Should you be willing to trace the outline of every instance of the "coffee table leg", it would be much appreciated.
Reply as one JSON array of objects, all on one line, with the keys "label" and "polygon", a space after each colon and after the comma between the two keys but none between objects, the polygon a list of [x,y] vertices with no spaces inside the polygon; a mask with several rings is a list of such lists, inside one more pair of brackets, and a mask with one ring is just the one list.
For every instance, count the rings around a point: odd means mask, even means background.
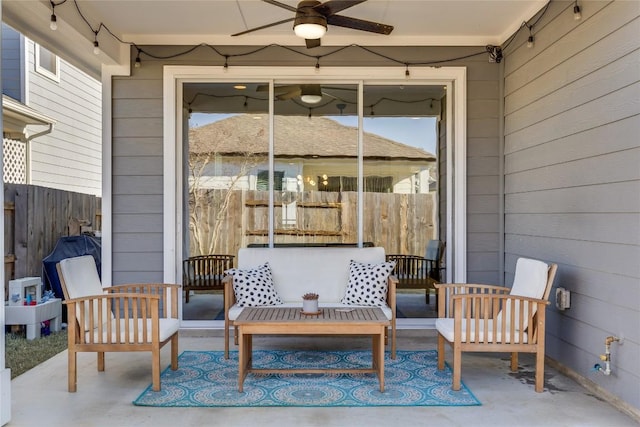
[{"label": "coffee table leg", "polygon": [[239,369],[238,378],[238,391],[241,392],[243,391],[243,383],[248,371],[251,367],[252,338],[252,334],[245,334],[241,325],[238,329],[239,334],[238,369]]},{"label": "coffee table leg", "polygon": [[373,344],[372,355],[374,368],[377,369],[379,379],[380,387],[380,391],[384,392],[384,332],[384,328],[381,333],[373,336]]}]

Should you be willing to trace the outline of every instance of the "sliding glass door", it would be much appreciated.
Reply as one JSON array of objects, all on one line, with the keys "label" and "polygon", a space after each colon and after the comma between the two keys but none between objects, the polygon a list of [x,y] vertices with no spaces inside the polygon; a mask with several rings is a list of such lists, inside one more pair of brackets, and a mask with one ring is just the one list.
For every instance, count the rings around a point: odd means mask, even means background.
[{"label": "sliding glass door", "polygon": [[[165,281],[183,282],[197,273],[183,268],[184,259],[206,255],[236,257],[240,248],[251,246],[292,246],[371,245],[384,247],[387,254],[425,257],[429,241],[445,241],[465,226],[454,223],[455,214],[464,219],[464,187],[450,195],[451,187],[462,177],[448,178],[439,167],[446,165],[448,170],[464,172],[464,163],[457,164],[455,155],[465,155],[464,144],[455,140],[454,135],[464,136],[464,126],[457,127],[457,120],[464,115],[450,105],[461,105],[463,97],[449,98],[463,75],[455,70],[419,70],[408,80],[387,79],[388,70],[366,71],[378,77],[369,79],[354,69],[323,69],[320,76],[299,68],[282,68],[276,80],[249,66],[238,71],[234,78],[212,67],[167,67],[165,75],[166,110],[172,107],[182,109],[175,121],[167,120],[164,139],[165,167]],[[189,290],[189,301],[183,296],[182,317],[194,326],[221,319],[221,288],[215,283]],[[432,316],[434,301],[426,298],[426,289],[401,290],[400,294],[418,294],[419,310],[398,308],[406,318]],[[448,76],[433,82],[419,75],[432,73]],[[204,276],[221,276],[223,270],[213,270]],[[454,266],[464,273],[464,262]],[[175,156],[175,172],[170,159]],[[219,298],[215,304],[207,298]],[[439,160],[439,152],[447,157]]]}]

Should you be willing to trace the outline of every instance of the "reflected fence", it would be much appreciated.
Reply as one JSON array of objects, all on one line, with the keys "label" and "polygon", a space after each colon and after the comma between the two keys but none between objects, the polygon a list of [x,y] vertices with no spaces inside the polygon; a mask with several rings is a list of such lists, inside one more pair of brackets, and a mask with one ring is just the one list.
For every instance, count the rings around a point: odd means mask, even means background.
[{"label": "reflected fence", "polygon": [[[237,254],[237,250],[250,244],[268,244],[269,216],[269,191],[200,189],[190,194],[190,256],[204,254]],[[356,243],[358,239],[358,207],[357,192],[331,192],[327,191],[293,192],[274,192],[274,243],[291,244]],[[424,255],[428,241],[436,237],[437,218],[435,193],[418,194],[379,193],[364,192],[363,197],[363,241],[384,247],[386,253]]]}]

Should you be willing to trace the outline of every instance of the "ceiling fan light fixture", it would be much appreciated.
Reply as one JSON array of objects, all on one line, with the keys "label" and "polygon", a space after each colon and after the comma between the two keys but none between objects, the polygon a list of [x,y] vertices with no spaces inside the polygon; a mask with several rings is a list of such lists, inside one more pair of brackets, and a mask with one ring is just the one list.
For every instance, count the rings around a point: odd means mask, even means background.
[{"label": "ceiling fan light fixture", "polygon": [[306,39],[318,39],[325,35],[327,29],[326,26],[322,26],[321,24],[306,23],[302,23],[294,26],[294,31],[297,36]]},{"label": "ceiling fan light fixture", "polygon": [[314,9],[314,7],[321,4],[320,1],[310,0],[300,2],[297,10],[293,28],[296,35],[299,37],[306,39],[319,39],[327,32],[327,21],[326,17]]},{"label": "ceiling fan light fixture", "polygon": [[301,94],[300,98],[302,102],[309,104],[316,104],[322,101],[322,96],[321,89],[319,85],[301,85]]}]

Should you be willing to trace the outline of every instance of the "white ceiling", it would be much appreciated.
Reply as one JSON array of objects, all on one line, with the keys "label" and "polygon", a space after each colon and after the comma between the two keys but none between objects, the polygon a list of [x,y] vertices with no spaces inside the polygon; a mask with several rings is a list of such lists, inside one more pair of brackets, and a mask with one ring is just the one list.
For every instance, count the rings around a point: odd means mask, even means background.
[{"label": "white ceiling", "polygon": [[[99,16],[116,33],[139,44],[175,44],[178,39],[180,43],[195,44],[204,41],[214,44],[265,44],[269,42],[302,45],[302,41],[293,35],[291,22],[237,37],[229,37],[235,33],[292,17],[293,13],[282,8],[257,0],[226,0],[208,1],[198,0],[168,1],[128,0],[124,1],[84,0],[82,4],[90,15]],[[432,44],[445,45],[480,45],[500,43],[546,3],[546,1],[502,0],[485,1],[473,0],[426,0],[369,0],[342,11],[341,15],[385,23],[395,27],[391,35],[385,36],[337,27],[329,26],[329,30],[322,43],[328,45],[350,43],[382,45]],[[298,0],[280,0],[295,8]]]},{"label": "white ceiling", "polygon": [[[304,41],[293,34],[291,22],[237,37],[229,36],[241,31],[292,17],[292,12],[259,0],[68,0],[55,8],[58,21],[58,31],[50,31],[49,26],[51,10],[50,0],[2,0],[3,20],[36,41],[48,46],[63,57],[77,58],[81,67],[99,69],[95,63],[111,64],[128,63],[128,47],[118,42],[103,29],[97,36],[103,53],[98,59],[90,57],[94,34],[78,13],[78,8],[94,29],[101,23],[122,40],[140,45],[196,45],[202,43],[217,45],[265,45],[273,43],[292,46],[304,46]],[[499,45],[545,5],[548,0],[369,0],[343,11],[342,15],[383,23],[396,27],[388,36],[331,26],[322,40],[323,46],[339,46],[357,44],[365,46],[451,45],[483,46],[488,44]],[[295,8],[298,0],[280,0]]]}]

